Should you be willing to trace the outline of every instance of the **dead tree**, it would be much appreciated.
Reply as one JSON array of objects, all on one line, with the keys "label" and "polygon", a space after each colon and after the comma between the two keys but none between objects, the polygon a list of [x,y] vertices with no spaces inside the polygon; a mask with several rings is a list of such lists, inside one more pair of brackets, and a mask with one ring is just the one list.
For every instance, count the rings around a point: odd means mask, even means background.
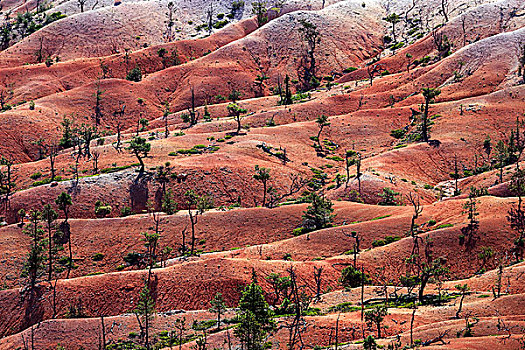
[{"label": "dead tree", "polygon": [[77,0],[78,6],[79,4],[80,12],[82,13],[84,12],[84,8],[85,4],[87,1],[88,0]]},{"label": "dead tree", "polygon": [[57,143],[51,143],[53,144],[46,145],[45,148],[48,157],[50,162],[51,180],[52,181],[54,181],[56,174],[55,175],[56,170],[55,168],[56,158],[57,157],[59,148]]},{"label": "dead tree", "polygon": [[92,152],[93,170],[93,174],[98,174],[99,171],[98,166],[98,161],[100,157],[100,153],[98,151],[94,151]]},{"label": "dead tree", "polygon": [[411,220],[410,233],[411,237],[415,237],[419,232],[418,227],[418,225],[416,225],[416,221],[423,210],[420,203],[420,196],[411,192],[406,196],[406,197],[408,201],[413,207],[414,209],[414,213]]},{"label": "dead tree", "polygon": [[267,208],[274,208],[285,199],[294,195],[301,191],[309,182],[310,180],[305,178],[299,174],[289,174],[290,183],[283,193],[278,193],[274,187],[270,186],[268,190],[269,194],[269,198],[267,204]]},{"label": "dead tree", "polygon": [[445,20],[445,23],[449,22],[449,16],[448,18],[449,9],[449,5],[448,0],[441,0],[441,9],[440,11],[443,16]]},{"label": "dead tree", "polygon": [[376,74],[380,72],[384,69],[382,64],[371,64],[367,66],[367,73],[369,78],[370,86],[374,85],[373,84],[373,80]]},{"label": "dead tree", "polygon": [[320,300],[321,292],[322,277],[323,267],[315,267],[314,265],[314,271],[315,291],[315,300],[318,301]]},{"label": "dead tree", "polygon": [[429,346],[432,344],[436,343],[440,343],[444,345],[448,344],[450,342],[445,342],[443,339],[444,337],[448,335],[449,330],[447,330],[443,332],[439,332],[437,336],[429,340],[425,341],[424,341],[420,344],[424,347],[425,346]]},{"label": "dead tree", "polygon": [[213,3],[211,2],[209,7],[206,12],[206,19],[207,23],[208,35],[211,35],[213,31],[213,18],[214,12]]},{"label": "dead tree", "polygon": [[360,250],[360,239],[358,233],[355,231],[353,231],[349,234],[343,232],[344,235],[355,239],[355,241],[353,245],[353,252],[354,258],[353,265],[355,269],[357,266],[357,255],[359,254]]},{"label": "dead tree", "polygon": [[96,91],[94,95],[95,99],[94,116],[95,121],[95,125],[97,128],[100,124],[101,120],[103,116],[101,107],[102,95],[105,92],[100,89],[100,79],[96,84]]},{"label": "dead tree", "polygon": [[288,343],[289,349],[294,349],[296,344],[298,344],[302,350],[305,346],[304,341],[302,337],[302,333],[306,327],[306,323],[303,317],[304,312],[309,308],[310,298],[306,295],[299,291],[299,287],[297,283],[297,277],[293,265],[287,269],[290,278],[291,292],[291,301],[294,308],[294,315],[291,324],[286,326],[289,330],[289,341]]},{"label": "dead tree", "polygon": [[176,10],[174,3],[171,0],[167,5],[168,11],[166,14],[167,18],[166,25],[166,41],[169,42],[173,40],[173,36],[172,34],[174,23],[174,14]]}]

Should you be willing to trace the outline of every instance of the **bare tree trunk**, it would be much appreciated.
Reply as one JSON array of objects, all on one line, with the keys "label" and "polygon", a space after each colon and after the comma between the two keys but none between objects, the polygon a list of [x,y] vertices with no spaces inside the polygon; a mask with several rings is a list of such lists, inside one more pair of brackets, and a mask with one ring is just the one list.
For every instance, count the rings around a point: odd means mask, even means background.
[{"label": "bare tree trunk", "polygon": [[415,308],[412,313],[411,321],[410,326],[410,346],[413,346],[413,328],[415,316],[416,310]]},{"label": "bare tree trunk", "polygon": [[364,267],[361,267],[361,321],[365,320],[364,319]]},{"label": "bare tree trunk", "polygon": [[104,320],[104,316],[99,317],[101,318],[102,337],[102,349],[105,349],[106,347],[106,334]]}]

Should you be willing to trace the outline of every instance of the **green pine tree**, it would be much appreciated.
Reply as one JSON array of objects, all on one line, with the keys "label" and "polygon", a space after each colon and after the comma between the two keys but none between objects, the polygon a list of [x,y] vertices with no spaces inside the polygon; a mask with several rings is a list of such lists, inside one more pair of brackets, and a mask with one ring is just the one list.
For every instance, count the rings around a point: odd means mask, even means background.
[{"label": "green pine tree", "polygon": [[217,314],[217,329],[220,330],[221,319],[221,315],[225,315],[224,314],[226,310],[226,305],[223,300],[222,293],[217,293],[210,303],[211,305],[209,311]]},{"label": "green pine tree", "polygon": [[258,284],[255,275],[254,275],[250,284],[243,291],[239,304],[239,312],[237,315],[239,322],[239,327],[235,330],[235,334],[244,345],[246,350],[259,350],[263,348],[263,341],[265,336],[274,329],[275,325],[270,308],[264,297],[263,290]]},{"label": "green pine tree", "polygon": [[141,291],[139,295],[139,299],[136,307],[133,311],[137,318],[141,332],[141,337],[144,336],[144,342],[146,349],[149,349],[149,331],[150,323],[154,317],[155,309],[155,303],[151,295],[151,292],[146,284]]}]

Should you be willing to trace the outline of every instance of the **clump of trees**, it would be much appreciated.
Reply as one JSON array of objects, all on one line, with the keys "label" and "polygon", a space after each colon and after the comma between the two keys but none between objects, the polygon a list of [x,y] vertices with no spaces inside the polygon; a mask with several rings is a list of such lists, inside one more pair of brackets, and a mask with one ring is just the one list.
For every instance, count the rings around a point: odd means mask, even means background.
[{"label": "clump of trees", "polygon": [[474,244],[476,239],[476,234],[479,228],[479,221],[476,217],[480,214],[477,210],[478,199],[476,199],[478,195],[477,191],[475,187],[471,187],[467,202],[464,203],[463,208],[463,213],[467,213],[468,224],[461,229],[460,244],[465,243],[467,248],[471,248]]},{"label": "clump of trees", "polygon": [[525,211],[523,207],[523,196],[525,193],[525,171],[519,168],[519,163],[517,163],[516,170],[513,175],[510,185],[510,188],[517,197],[519,201],[509,209],[507,217],[511,227],[514,230],[516,234],[513,244],[512,252],[517,263],[523,258],[525,247]]},{"label": "clump of trees", "polygon": [[370,327],[375,326],[377,331],[377,338],[381,338],[381,325],[384,320],[384,318],[388,313],[387,307],[384,305],[377,305],[372,309],[370,310],[365,312],[365,320],[368,326]]},{"label": "clump of trees", "polygon": [[[68,221],[69,208],[72,204],[71,198],[68,193],[63,192],[58,197],[55,202],[60,210],[64,212],[64,221],[58,225],[57,220],[59,216],[56,210],[48,203],[43,206],[41,210],[31,209],[27,214],[29,219],[27,224],[21,226],[26,234],[31,237],[31,247],[24,264],[21,276],[28,279],[28,285],[32,291],[40,278],[46,274],[46,279],[49,283],[62,272],[67,266],[67,278],[74,266],[72,262],[71,236]],[[69,243],[69,257],[59,257],[64,243]],[[26,214],[26,210],[21,210],[21,222]],[[55,307],[55,298],[53,302],[53,307]]]}]

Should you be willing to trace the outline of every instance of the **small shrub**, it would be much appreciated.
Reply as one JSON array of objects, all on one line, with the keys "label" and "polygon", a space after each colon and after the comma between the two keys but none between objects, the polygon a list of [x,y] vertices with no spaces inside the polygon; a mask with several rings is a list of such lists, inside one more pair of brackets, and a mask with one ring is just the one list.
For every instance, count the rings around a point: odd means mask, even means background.
[{"label": "small shrub", "polygon": [[370,283],[370,279],[368,275],[358,270],[352,266],[348,266],[342,270],[341,277],[339,281],[345,288],[355,288],[359,286],[363,283],[365,284]]},{"label": "small shrub", "polygon": [[92,256],[92,260],[95,261],[100,261],[104,259],[105,255],[101,253],[96,253]]},{"label": "small shrub", "polygon": [[372,242],[372,246],[375,247],[383,246],[397,241],[401,239],[400,237],[396,236],[386,236],[384,240],[375,240]]},{"label": "small shrub", "polygon": [[449,224],[442,224],[437,226],[436,229],[440,229],[444,228],[453,227],[453,224],[447,223]]},{"label": "small shrub", "polygon": [[112,209],[112,207],[108,205],[103,203],[99,200],[98,199],[95,203],[95,215],[100,218],[103,217],[105,217],[111,213]]},{"label": "small shrub", "polygon": [[218,29],[222,28],[228,24],[229,22],[229,21],[225,19],[225,20],[218,21],[213,24],[213,28]]},{"label": "small shrub", "polygon": [[30,175],[30,178],[34,180],[39,179],[42,175],[42,173],[38,171],[39,172],[36,172]]},{"label": "small shrub", "polygon": [[343,73],[350,73],[357,70],[359,68],[353,67],[348,67],[350,68],[345,68],[343,71]]},{"label": "small shrub", "polygon": [[400,139],[404,137],[406,134],[406,130],[402,128],[401,129],[397,129],[391,130],[390,135],[391,136],[396,139]]},{"label": "small shrub", "polygon": [[125,207],[121,208],[120,216],[122,217],[126,217],[127,216],[132,215],[132,211],[131,207],[127,206],[123,206]]},{"label": "small shrub", "polygon": [[128,73],[126,77],[127,80],[135,82],[140,82],[142,79],[142,73],[141,69],[137,66],[135,68],[131,69]]}]

